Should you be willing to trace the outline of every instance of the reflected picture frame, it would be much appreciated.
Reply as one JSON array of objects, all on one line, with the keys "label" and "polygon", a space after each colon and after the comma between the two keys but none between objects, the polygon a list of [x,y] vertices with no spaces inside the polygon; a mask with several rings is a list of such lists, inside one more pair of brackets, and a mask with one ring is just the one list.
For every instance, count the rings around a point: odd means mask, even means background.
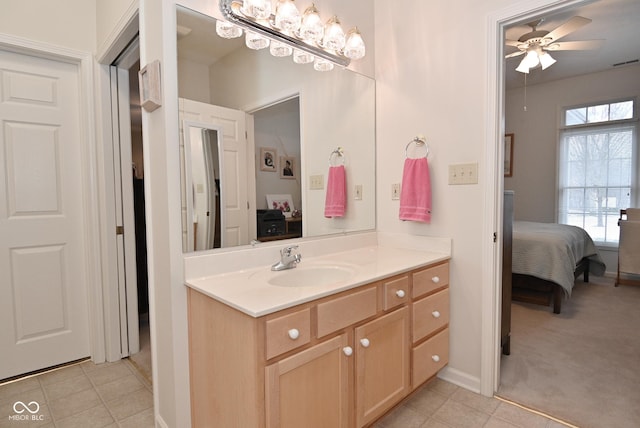
[{"label": "reflected picture frame", "polygon": [[296,159],[293,157],[288,157],[282,156],[284,157],[280,157],[279,164],[280,178],[285,179],[296,179]]},{"label": "reflected picture frame", "polygon": [[277,172],[277,151],[275,148],[265,147],[260,147],[260,156],[259,163],[261,171],[273,172]]},{"label": "reflected picture frame", "polygon": [[292,214],[295,209],[292,198],[291,194],[266,194],[267,205],[267,209],[278,209],[282,212],[284,216],[288,218],[292,216]]},{"label": "reflected picture frame", "polygon": [[504,141],[504,177],[513,177],[513,164],[514,142],[514,133],[505,134]]}]

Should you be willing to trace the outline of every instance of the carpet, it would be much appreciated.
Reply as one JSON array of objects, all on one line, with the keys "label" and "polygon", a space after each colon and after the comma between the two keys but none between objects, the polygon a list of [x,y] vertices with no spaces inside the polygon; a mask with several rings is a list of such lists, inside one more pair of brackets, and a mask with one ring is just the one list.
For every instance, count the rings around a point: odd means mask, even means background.
[{"label": "carpet", "polygon": [[640,287],[628,286],[613,287],[613,278],[591,277],[590,284],[577,280],[570,299],[563,301],[561,314],[553,314],[552,308],[517,302],[512,303],[511,355],[501,357],[501,382],[497,395],[504,398],[543,412],[580,427],[589,428],[623,428],[640,426]]}]

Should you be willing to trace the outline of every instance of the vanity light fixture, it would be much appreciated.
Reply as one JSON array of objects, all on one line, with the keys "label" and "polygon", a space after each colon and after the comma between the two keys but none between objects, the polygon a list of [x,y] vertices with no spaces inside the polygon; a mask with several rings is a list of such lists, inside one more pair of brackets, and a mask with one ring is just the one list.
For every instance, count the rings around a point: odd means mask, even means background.
[{"label": "vanity light fixture", "polygon": [[219,36],[226,38],[240,37],[244,28],[247,46],[252,49],[263,49],[271,44],[270,51],[273,56],[288,56],[293,54],[293,61],[299,64],[314,63],[314,69],[321,71],[331,70],[336,65],[343,67],[348,66],[351,60],[361,59],[365,54],[365,45],[361,35],[357,28],[353,28],[345,34],[337,17],[333,16],[324,25],[314,4],[306,8],[301,15],[293,0],[277,0],[275,7],[275,14],[272,14],[271,0],[219,0],[220,9],[227,22],[217,22],[216,31]]}]

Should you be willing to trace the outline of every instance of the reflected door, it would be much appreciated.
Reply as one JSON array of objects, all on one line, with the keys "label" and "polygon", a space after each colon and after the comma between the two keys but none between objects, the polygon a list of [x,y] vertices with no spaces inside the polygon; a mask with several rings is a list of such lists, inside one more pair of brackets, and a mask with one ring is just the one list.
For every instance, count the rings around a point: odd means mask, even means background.
[{"label": "reflected door", "polygon": [[[249,195],[248,184],[246,123],[245,112],[180,98],[180,105],[181,125],[188,121],[211,125],[215,129],[221,130],[223,148],[220,163],[220,203],[221,247],[228,247],[249,244]],[[193,232],[193,228],[188,227],[186,231],[187,237]],[[186,248],[194,248],[188,243]],[[186,175],[191,175],[187,170]]]}]

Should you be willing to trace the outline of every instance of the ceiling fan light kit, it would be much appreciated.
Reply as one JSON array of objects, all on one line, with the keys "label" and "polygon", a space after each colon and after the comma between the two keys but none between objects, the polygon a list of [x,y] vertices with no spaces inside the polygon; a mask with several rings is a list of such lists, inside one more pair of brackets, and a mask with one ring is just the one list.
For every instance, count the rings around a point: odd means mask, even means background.
[{"label": "ceiling fan light kit", "polygon": [[552,31],[538,30],[537,27],[543,22],[543,18],[527,24],[533,30],[523,35],[517,40],[505,40],[506,45],[518,48],[518,51],[505,56],[506,59],[522,55],[525,55],[516,69],[516,71],[527,74],[532,69],[540,65],[543,71],[552,65],[557,61],[546,51],[573,50],[584,50],[595,49],[601,46],[603,40],[583,41],[556,42],[561,38],[591,22],[591,19],[575,16]]}]

